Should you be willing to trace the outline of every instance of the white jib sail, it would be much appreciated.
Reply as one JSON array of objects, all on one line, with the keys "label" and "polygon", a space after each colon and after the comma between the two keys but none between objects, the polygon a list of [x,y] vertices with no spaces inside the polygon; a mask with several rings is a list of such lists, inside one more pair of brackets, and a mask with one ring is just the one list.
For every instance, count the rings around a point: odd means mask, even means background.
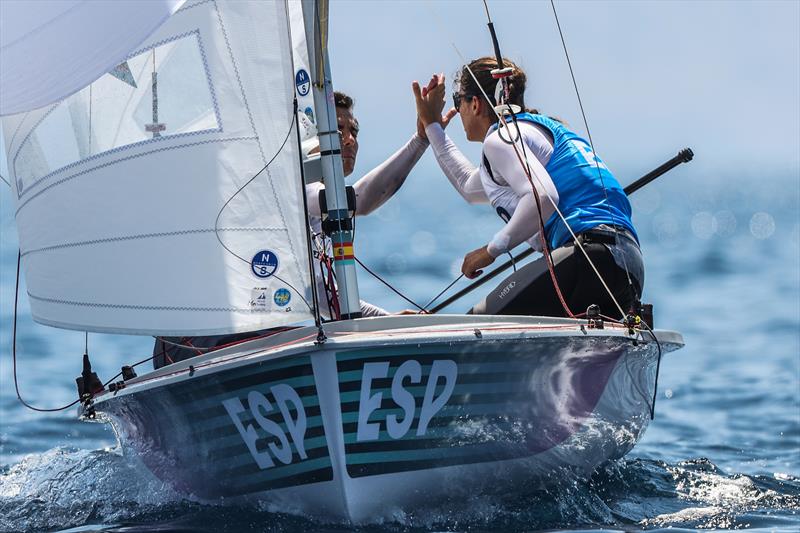
[{"label": "white jib sail", "polygon": [[0,5],[0,115],[7,115],[35,109],[55,102],[79,90],[118,64],[127,54],[141,43],[183,4],[184,0],[44,0],[1,0]]},{"label": "white jib sail", "polygon": [[185,335],[236,332],[287,324],[311,318],[309,267],[293,99],[295,87],[285,1],[253,1],[191,0],[117,67],[84,89],[57,104],[2,120],[10,170],[13,178],[19,236],[32,313],[36,321],[57,327],[124,333]]}]

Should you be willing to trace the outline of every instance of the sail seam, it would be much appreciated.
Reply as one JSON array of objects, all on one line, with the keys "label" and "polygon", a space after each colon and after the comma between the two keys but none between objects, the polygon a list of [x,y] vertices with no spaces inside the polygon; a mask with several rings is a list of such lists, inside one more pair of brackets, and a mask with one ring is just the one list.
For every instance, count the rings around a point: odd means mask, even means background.
[{"label": "sail seam", "polygon": [[[196,142],[162,147],[157,149],[130,155],[126,157],[109,161],[63,178],[48,185],[31,196],[22,203],[15,212],[15,216],[18,216],[21,210],[30,202],[42,194],[55,187],[80,176],[115,164],[160,152],[207,144],[222,142],[253,141],[258,139],[249,136],[247,137],[237,137],[213,139],[208,139]],[[130,148],[129,144],[126,148]],[[108,153],[102,154],[107,155]]]},{"label": "sail seam", "polygon": [[215,231],[230,232],[257,231],[276,231],[285,232],[287,228],[277,227],[231,227],[227,228],[220,228],[179,230],[170,232],[162,232],[112,237],[47,246],[33,249],[21,253],[23,257],[32,254],[53,250],[118,242],[143,239],[158,238],[207,233],[214,233]]},{"label": "sail seam", "polygon": [[256,136],[260,154],[262,158],[262,162],[266,165],[267,159],[261,146],[261,145],[250,108],[242,83],[239,71],[222,19],[216,0],[213,1],[217,17],[231,62],[242,97],[244,106],[246,110],[254,136]]},{"label": "sail seam", "polygon": [[[157,42],[147,47],[139,49],[126,57],[125,61],[164,44],[195,35],[201,57],[218,127],[190,132],[177,133],[130,143],[107,150],[76,161],[52,171],[29,184],[24,186],[24,191],[17,185],[17,194],[19,199],[26,195],[29,191],[45,181],[62,172],[69,170],[83,164],[124,150],[171,139],[224,131],[216,95],[199,29],[195,29]],[[17,161],[21,152],[39,126],[67,99],[64,99],[54,104],[37,122],[30,130],[15,152],[13,163],[14,175],[18,183],[17,172]],[[21,121],[18,129],[22,125]]]},{"label": "sail seam", "polygon": [[206,3],[212,2],[214,0],[201,0],[197,2],[192,4],[186,4],[173,14],[173,16],[184,11],[197,7]]},{"label": "sail seam", "polygon": [[[274,181],[269,168],[270,162],[274,160],[282,151],[285,143],[279,147],[277,153],[268,161],[262,148],[262,144],[252,115],[240,74],[222,17],[217,0],[212,0],[213,2],[217,17],[233,68],[243,101],[243,103],[248,115],[253,133],[265,166],[264,170],[269,178],[268,181],[275,205],[284,227],[289,228],[281,206],[282,204],[275,190]],[[302,272],[302,267],[298,259],[298,255],[294,249],[294,242],[290,235],[287,240],[297,271]],[[296,115],[294,108],[289,115],[291,115],[290,130],[295,127]],[[294,89],[290,92],[294,97]],[[305,194],[305,190],[301,190],[301,194]],[[289,24],[287,18],[285,23]]]},{"label": "sail seam", "polygon": [[[252,314],[255,313],[272,313],[270,309],[262,310],[255,308],[217,307],[168,306],[120,304],[75,301],[69,300],[40,297],[35,295],[28,291],[28,295],[31,299],[49,303],[75,306],[82,307],[124,309],[142,311],[181,311],[204,312],[236,312]],[[304,311],[300,314],[306,314]]]}]

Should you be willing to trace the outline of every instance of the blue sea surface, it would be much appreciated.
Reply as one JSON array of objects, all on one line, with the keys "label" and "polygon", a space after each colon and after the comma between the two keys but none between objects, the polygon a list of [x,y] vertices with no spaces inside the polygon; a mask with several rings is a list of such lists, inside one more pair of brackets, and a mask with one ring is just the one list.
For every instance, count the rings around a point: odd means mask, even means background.
[{"label": "blue sea surface", "polygon": [[[655,304],[656,327],[682,332],[687,347],[665,357],[661,369],[655,420],[629,456],[600,468],[589,480],[566,475],[544,491],[533,484],[505,496],[460,495],[444,506],[396,516],[393,521],[357,528],[369,532],[421,531],[648,530],[753,529],[767,531],[800,531],[800,178],[796,169],[776,176],[721,176],[698,173],[686,164],[631,197],[647,266],[645,299]],[[122,454],[114,432],[104,425],[78,422],[75,408],[56,413],[37,413],[24,408],[17,400],[12,372],[11,339],[17,248],[10,191],[0,183],[0,269],[0,350],[0,531],[351,531],[348,525],[318,523],[265,508],[200,505],[187,500],[150,476],[135,460]],[[396,197],[374,215],[358,220],[356,255],[416,302],[425,303],[455,278],[463,254],[486,243],[501,222],[485,206],[466,207],[429,161],[425,160]],[[18,326],[17,369],[20,391],[28,402],[45,408],[73,401],[84,342],[83,334],[44,327],[32,322],[23,283]],[[95,369],[105,379],[115,374],[122,365],[148,356],[153,339],[90,334],[89,347]],[[360,276],[362,298],[393,310],[411,307],[363,271]],[[477,293],[450,307],[451,312],[464,311],[481,295]]]}]

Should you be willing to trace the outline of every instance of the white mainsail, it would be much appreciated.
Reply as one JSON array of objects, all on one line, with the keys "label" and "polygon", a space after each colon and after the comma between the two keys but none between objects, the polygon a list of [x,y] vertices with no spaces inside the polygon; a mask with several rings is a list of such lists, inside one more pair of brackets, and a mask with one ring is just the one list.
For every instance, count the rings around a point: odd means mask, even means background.
[{"label": "white mainsail", "polygon": [[309,47],[307,42],[303,12],[304,7],[302,2],[298,0],[289,0],[288,6],[291,30],[294,71],[294,79],[298,104],[298,120],[300,131],[301,142],[305,151],[318,146],[316,120],[311,71],[309,60]]},{"label": "white mainsail", "polygon": [[41,323],[72,329],[140,334],[193,335],[238,332],[292,323],[311,318],[310,279],[302,183],[293,109],[294,80],[287,8],[284,1],[248,2],[190,0],[139,47],[125,56],[119,68],[59,103],[24,114],[4,118],[3,127],[16,204],[16,217],[33,319]]}]

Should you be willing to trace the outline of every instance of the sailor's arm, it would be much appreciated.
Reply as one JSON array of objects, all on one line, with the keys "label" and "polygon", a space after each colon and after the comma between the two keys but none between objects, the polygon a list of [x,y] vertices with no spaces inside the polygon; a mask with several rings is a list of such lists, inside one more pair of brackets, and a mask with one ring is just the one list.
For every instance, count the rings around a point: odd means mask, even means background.
[{"label": "sailor's arm", "polygon": [[474,166],[463,154],[445,132],[441,125],[437,122],[433,122],[424,128],[431,145],[437,162],[445,175],[453,186],[466,201],[472,204],[484,204],[490,202],[481,183],[479,168]]},{"label": "sailor's arm", "polygon": [[427,140],[416,134],[402,147],[385,161],[357,181],[354,185],[356,196],[356,214],[361,215],[367,215],[380,207],[400,189],[412,169],[421,157],[429,144]]},{"label": "sailor's arm", "polygon": [[371,317],[387,316],[392,314],[382,308],[370,303],[360,299],[360,307],[362,316],[366,318]]},{"label": "sailor's arm", "polygon": [[[514,147],[505,143],[495,134],[489,136],[484,144],[484,154],[492,167],[495,177],[507,183],[519,197],[517,207],[507,224],[496,234],[487,247],[489,254],[495,257],[512,249],[524,241],[529,240],[540,231],[540,216],[531,185],[532,181],[539,195],[542,212],[541,219],[546,221],[554,212],[559,199],[557,190],[551,178],[539,160],[527,151],[527,161],[531,174],[531,180],[529,180],[521,163],[514,151]],[[517,145],[520,155],[524,152]]]}]

